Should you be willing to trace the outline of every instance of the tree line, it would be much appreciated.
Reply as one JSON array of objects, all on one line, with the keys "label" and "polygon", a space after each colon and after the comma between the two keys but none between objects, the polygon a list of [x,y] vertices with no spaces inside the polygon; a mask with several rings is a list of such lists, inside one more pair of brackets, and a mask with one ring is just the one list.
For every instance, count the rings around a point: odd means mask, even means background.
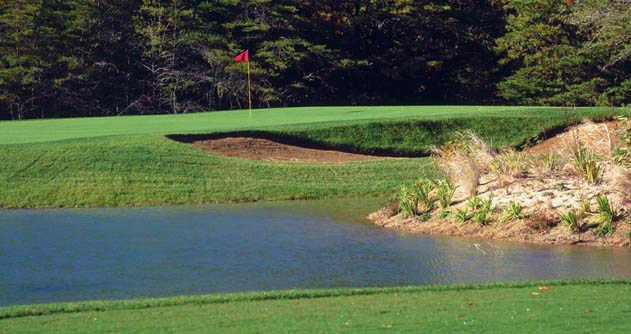
[{"label": "tree line", "polygon": [[247,85],[244,65],[234,63],[234,56],[245,49],[251,50],[254,106],[261,107],[310,105],[492,103],[555,105],[618,105],[631,103],[631,0],[231,0],[4,0],[0,5],[0,118],[6,119],[190,112],[242,108],[247,106]]}]

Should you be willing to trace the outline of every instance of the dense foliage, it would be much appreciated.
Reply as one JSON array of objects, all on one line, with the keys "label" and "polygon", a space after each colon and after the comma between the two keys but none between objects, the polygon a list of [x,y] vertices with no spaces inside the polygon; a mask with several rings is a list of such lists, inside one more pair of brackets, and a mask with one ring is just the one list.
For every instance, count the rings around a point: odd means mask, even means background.
[{"label": "dense foliage", "polygon": [[255,106],[447,103],[489,103],[501,98],[510,103],[603,105],[630,103],[631,83],[629,79],[629,0],[580,0],[570,7],[562,0],[377,0],[373,1],[303,0],[7,0],[0,2],[0,118],[16,119],[42,117],[169,113],[240,108],[247,105],[245,67],[232,61],[235,54],[245,49],[251,50]]},{"label": "dense foliage", "polygon": [[581,105],[612,105],[628,104],[631,100],[631,0],[590,0],[570,1],[534,0],[514,0],[508,2],[509,15],[506,34],[497,40],[497,48],[506,55],[502,62],[507,63],[513,62],[516,71],[499,84],[499,95],[510,101],[522,104]]}]

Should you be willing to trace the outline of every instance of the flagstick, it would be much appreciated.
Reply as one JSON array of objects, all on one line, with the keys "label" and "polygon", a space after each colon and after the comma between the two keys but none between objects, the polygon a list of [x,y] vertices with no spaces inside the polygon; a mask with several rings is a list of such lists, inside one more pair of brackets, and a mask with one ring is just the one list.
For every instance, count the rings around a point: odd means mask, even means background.
[{"label": "flagstick", "polygon": [[252,109],[251,90],[251,84],[250,67],[250,63],[248,60],[247,64],[248,74],[248,91],[249,109],[249,115],[251,118],[252,114]]}]

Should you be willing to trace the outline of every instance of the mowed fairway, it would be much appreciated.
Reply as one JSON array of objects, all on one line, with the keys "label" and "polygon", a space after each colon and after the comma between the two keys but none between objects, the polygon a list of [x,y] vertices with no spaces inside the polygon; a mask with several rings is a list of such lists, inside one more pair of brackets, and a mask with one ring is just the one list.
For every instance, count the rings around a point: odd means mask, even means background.
[{"label": "mowed fairway", "polygon": [[0,332],[71,332],[75,333],[120,332],[136,333],[179,332],[247,333],[278,332],[365,333],[369,332],[454,333],[626,333],[631,330],[631,281],[603,282],[543,282],[528,284],[497,284],[489,286],[396,288],[351,290],[347,289],[222,295],[129,301],[97,302],[20,307],[0,308]]},{"label": "mowed fairway", "polygon": [[[328,148],[342,147],[362,153],[387,152],[398,154],[426,155],[432,147],[450,139],[457,130],[472,129],[496,146],[518,146],[545,131],[568,123],[567,110],[560,108],[426,106],[422,107],[321,107],[257,110],[251,117],[247,110],[179,115],[145,116],[18,121],[0,122],[0,208],[126,206],[320,198],[340,196],[368,196],[389,194],[402,183],[411,181],[423,175],[433,177],[437,173],[427,158],[397,159],[339,164],[294,164],[263,162],[217,156],[169,139],[165,135],[257,130],[318,144]],[[619,114],[629,110],[605,108],[578,108],[578,118],[595,118]]]}]

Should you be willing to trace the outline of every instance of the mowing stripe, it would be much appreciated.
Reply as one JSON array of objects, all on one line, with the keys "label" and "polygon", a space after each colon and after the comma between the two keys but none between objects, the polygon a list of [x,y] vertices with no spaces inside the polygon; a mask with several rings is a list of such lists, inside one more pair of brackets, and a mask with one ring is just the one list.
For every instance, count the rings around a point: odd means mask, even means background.
[{"label": "mowing stripe", "polygon": [[523,288],[542,285],[555,286],[600,285],[631,285],[631,279],[572,279],[566,280],[517,281],[479,284],[442,285],[413,286],[380,288],[354,288],[332,289],[296,290],[219,294],[196,296],[186,296],[146,299],[142,299],[115,301],[96,301],[50,304],[18,306],[12,306],[0,308],[0,320],[7,319],[68,313],[97,312],[103,312],[115,310],[132,310],[189,305],[199,305],[218,304],[234,302],[249,302],[271,300],[284,300],[307,299],[385,294],[472,290]]}]

